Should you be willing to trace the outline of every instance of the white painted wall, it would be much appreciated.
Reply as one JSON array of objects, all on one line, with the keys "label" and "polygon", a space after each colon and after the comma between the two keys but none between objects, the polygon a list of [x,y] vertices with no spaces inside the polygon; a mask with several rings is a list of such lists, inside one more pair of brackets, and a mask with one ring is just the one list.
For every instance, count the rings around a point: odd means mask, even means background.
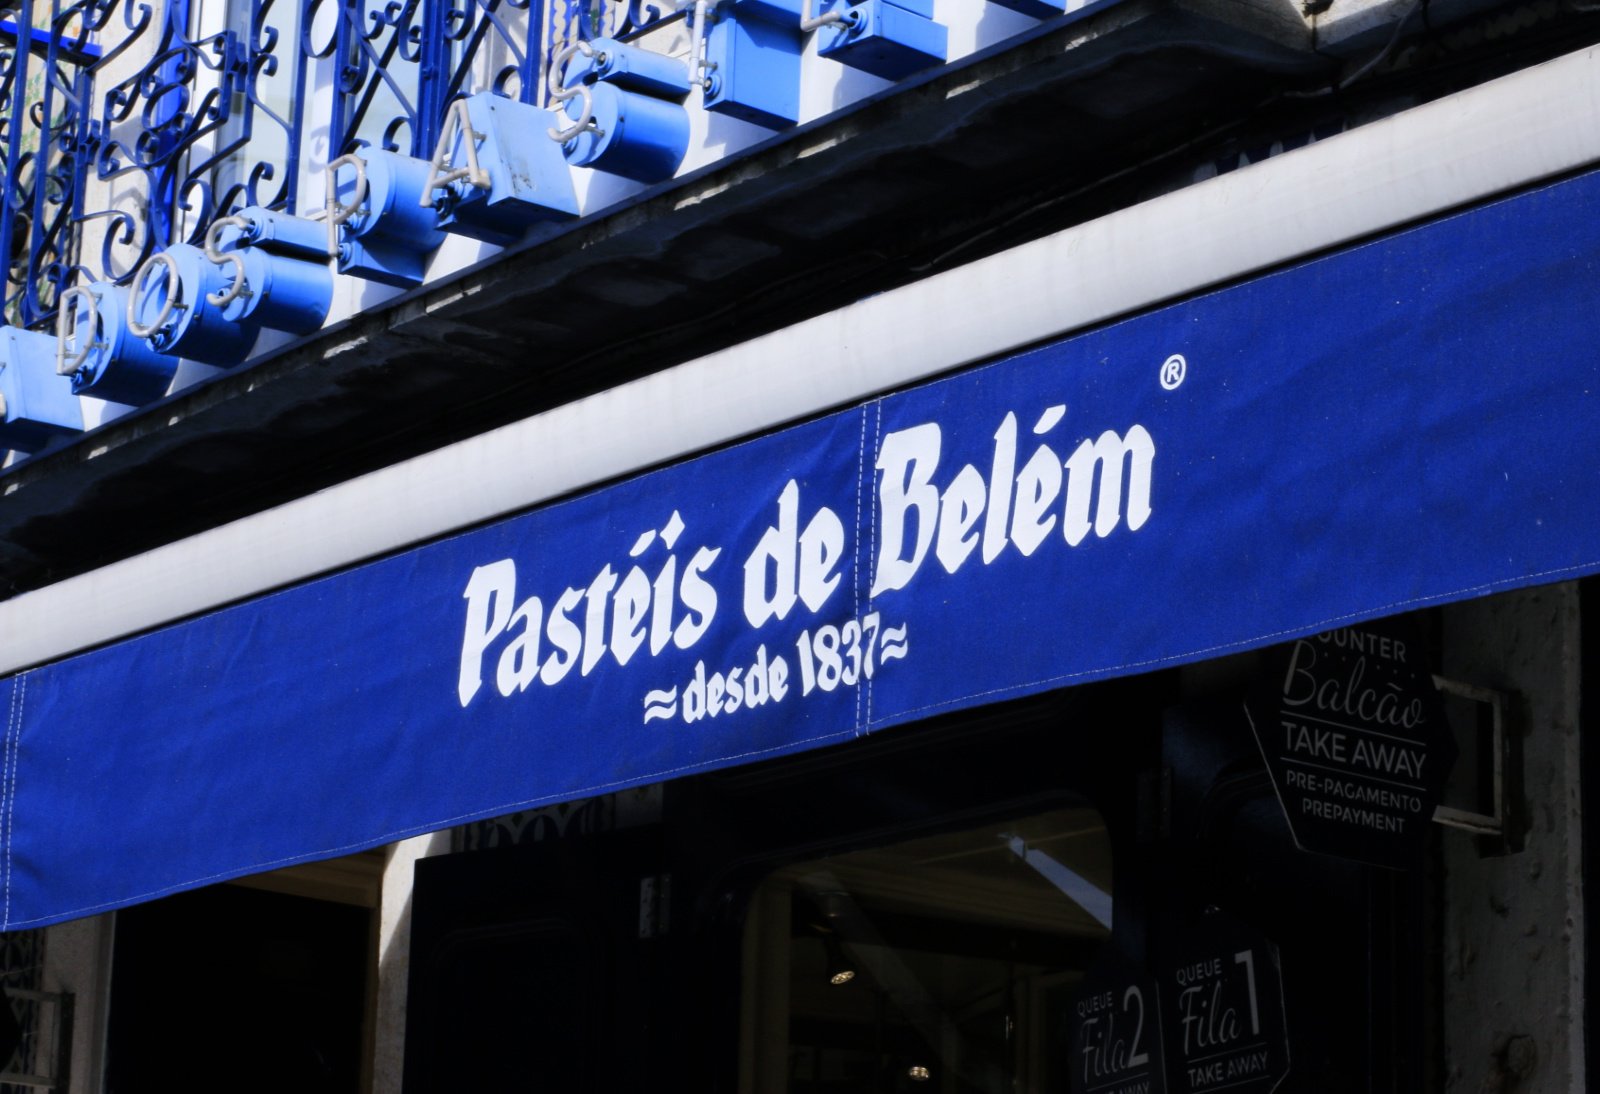
[{"label": "white painted wall", "polygon": [[392,846],[383,878],[377,942],[377,999],[373,1045],[373,1094],[399,1094],[402,1080],[408,979],[410,969],[411,907],[415,863],[422,858],[450,852],[451,833],[446,831],[405,840]]}]

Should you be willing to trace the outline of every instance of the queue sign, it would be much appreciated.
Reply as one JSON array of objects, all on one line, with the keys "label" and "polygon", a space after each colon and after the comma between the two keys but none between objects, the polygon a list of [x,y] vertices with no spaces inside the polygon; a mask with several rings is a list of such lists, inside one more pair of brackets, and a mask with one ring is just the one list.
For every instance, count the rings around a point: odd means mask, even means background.
[{"label": "queue sign", "polygon": [[1161,1016],[1154,979],[1114,955],[1090,968],[1071,1004],[1068,1068],[1071,1094],[1165,1094]]},{"label": "queue sign", "polygon": [[1266,673],[1247,698],[1246,711],[1298,847],[1400,870],[1419,862],[1428,825],[1458,752],[1414,626],[1397,618],[1329,631],[1268,651]]},{"label": "queue sign", "polygon": [[1281,973],[1276,948],[1258,931],[1217,911],[1183,933],[1167,954],[1159,978],[1170,1094],[1208,1094],[1217,1090],[1236,1094],[1271,1094],[1288,1074],[1290,1062]]}]

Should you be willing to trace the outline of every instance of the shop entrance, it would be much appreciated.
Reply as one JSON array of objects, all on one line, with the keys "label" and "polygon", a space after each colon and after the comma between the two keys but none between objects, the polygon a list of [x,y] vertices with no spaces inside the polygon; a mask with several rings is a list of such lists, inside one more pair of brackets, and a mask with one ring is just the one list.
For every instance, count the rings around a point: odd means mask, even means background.
[{"label": "shop entrance", "polygon": [[1421,879],[1296,849],[1230,677],[1205,682],[1213,694],[1187,696],[1176,674],[1055,693],[780,760],[665,783],[660,817],[631,829],[570,831],[528,844],[422,859],[416,870],[404,1094],[457,1094],[465,1067],[477,1094],[511,1094],[550,1086],[580,1090],[691,1089],[704,1094],[1035,1094],[1066,1090],[1074,1048],[1070,1019],[1084,975],[1109,963],[1149,971],[1184,949],[1206,917],[1220,912],[1250,928],[1281,961],[1292,1089],[1318,1094],[1396,1094],[1425,1088],[1429,956],[1420,934],[1428,913]]},{"label": "shop entrance", "polygon": [[1103,820],[1091,807],[1068,807],[783,867],[762,883],[751,902],[746,926],[740,1088],[755,1094],[847,1094],[901,1090],[990,1094],[1067,1089],[1069,1006],[1083,974],[1110,936],[1112,919],[1111,849]]},{"label": "shop entrance", "polygon": [[367,997],[370,911],[358,905],[222,884],[123,910],[117,916],[107,1054],[106,1094],[213,1094],[221,1090],[252,1094],[291,1090],[311,1094],[358,1094],[362,1088],[363,1028]]}]

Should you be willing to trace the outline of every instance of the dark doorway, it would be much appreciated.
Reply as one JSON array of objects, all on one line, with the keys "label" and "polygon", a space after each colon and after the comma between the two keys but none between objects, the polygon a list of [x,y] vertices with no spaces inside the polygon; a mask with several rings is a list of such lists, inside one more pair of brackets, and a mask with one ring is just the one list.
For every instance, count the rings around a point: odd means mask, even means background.
[{"label": "dark doorway", "polygon": [[118,913],[108,1045],[107,1094],[212,1094],[220,1089],[249,1094],[292,1090],[306,1094],[359,1094],[370,914],[364,908],[226,885],[192,891]]}]

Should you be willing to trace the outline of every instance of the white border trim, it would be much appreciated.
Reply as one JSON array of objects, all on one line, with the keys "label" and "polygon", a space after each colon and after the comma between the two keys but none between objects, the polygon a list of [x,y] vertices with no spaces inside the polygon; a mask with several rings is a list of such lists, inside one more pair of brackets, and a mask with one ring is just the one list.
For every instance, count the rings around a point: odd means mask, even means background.
[{"label": "white border trim", "polygon": [[1600,48],[1591,48],[1191,187],[355,479],[307,497],[0,603],[0,673],[9,673],[389,552],[644,468],[829,409],[1594,162],[1600,155]]}]

